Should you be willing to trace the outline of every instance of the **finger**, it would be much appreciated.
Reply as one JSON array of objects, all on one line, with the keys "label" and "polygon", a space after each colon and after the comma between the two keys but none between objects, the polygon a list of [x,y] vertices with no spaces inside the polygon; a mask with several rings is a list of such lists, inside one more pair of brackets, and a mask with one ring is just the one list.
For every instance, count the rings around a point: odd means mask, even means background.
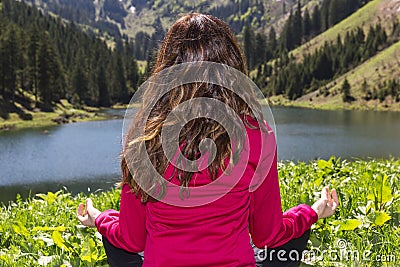
[{"label": "finger", "polygon": [[332,194],[333,202],[335,209],[339,206],[339,202],[337,192],[334,188],[332,191]]},{"label": "finger", "polygon": [[329,191],[328,187],[324,187],[321,192],[321,199],[326,200],[328,200],[328,191]]},{"label": "finger", "polygon": [[327,189],[327,201],[328,199],[327,204],[330,208],[331,207],[333,206],[333,201],[331,195],[331,193],[328,187]]},{"label": "finger", "polygon": [[83,224],[84,224],[84,223],[86,219],[84,216],[78,215],[77,217],[80,223]]},{"label": "finger", "polygon": [[80,203],[78,207],[77,214],[79,216],[84,216],[84,207],[83,203]]},{"label": "finger", "polygon": [[89,198],[87,199],[86,200],[86,206],[87,210],[91,210],[93,207],[93,203],[91,199]]},{"label": "finger", "polygon": [[77,217],[79,221],[82,225],[85,225],[85,221],[87,220],[86,216],[84,216],[78,215]]},{"label": "finger", "polygon": [[97,209],[93,206],[93,202],[89,197],[86,201],[87,213],[91,216],[93,216],[97,211]]},{"label": "finger", "polygon": [[328,186],[327,188],[326,186],[326,192],[328,201],[332,201],[331,193]]}]

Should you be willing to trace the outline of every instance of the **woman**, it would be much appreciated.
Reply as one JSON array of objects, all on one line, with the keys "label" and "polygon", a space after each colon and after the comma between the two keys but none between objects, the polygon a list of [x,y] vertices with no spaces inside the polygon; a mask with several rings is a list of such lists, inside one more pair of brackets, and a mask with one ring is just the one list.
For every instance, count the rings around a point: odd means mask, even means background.
[{"label": "woman", "polygon": [[[144,116],[144,106],[137,114],[131,128],[125,145],[121,164],[123,177],[120,212],[112,210],[101,212],[94,208],[90,198],[86,203],[86,211],[81,203],[78,209],[78,218],[83,225],[97,228],[102,235],[109,262],[113,266],[142,266],[141,258],[135,253],[144,251],[144,266],[257,266],[250,242],[250,235],[255,245],[261,249],[270,248],[303,251],[305,247],[311,225],[321,218],[331,216],[338,205],[336,190],[323,189],[319,200],[312,207],[302,204],[282,213],[278,178],[275,139],[268,126],[258,123],[257,117],[246,102],[226,88],[206,83],[184,84],[168,92],[152,107],[149,117]],[[152,75],[156,75],[166,69],[183,63],[205,61],[219,63],[229,66],[247,75],[244,57],[233,33],[225,23],[215,17],[193,13],[181,18],[173,24],[162,43]],[[239,133],[232,143],[226,130],[213,119],[201,118],[188,121],[179,134],[179,150],[188,160],[197,160],[201,152],[200,142],[209,137],[216,145],[216,156],[205,171],[191,172],[176,167],[164,155],[161,144],[161,129],[169,113],[180,104],[198,97],[217,99],[234,111],[245,124],[245,138],[242,143]],[[211,183],[236,166],[245,164],[244,172],[238,183],[222,197],[204,205],[185,207],[175,206],[161,201],[166,190],[165,183],[156,179],[141,162],[140,154],[144,149],[147,153],[156,171],[170,182],[190,191],[194,187]],[[290,258],[283,259],[271,254],[263,262],[267,265],[285,266],[289,264],[298,264],[299,260]],[[144,136],[134,136],[138,123],[145,121]],[[260,183],[254,191],[249,189],[253,176],[258,176]],[[143,97],[145,103],[155,97],[154,90]],[[259,174],[255,168],[260,162],[266,166]],[[247,156],[246,161],[241,160],[243,150]],[[268,157],[273,165],[266,163]],[[145,140],[144,145],[137,140]],[[262,148],[261,142],[268,144]],[[134,162],[135,168],[129,168]]]}]

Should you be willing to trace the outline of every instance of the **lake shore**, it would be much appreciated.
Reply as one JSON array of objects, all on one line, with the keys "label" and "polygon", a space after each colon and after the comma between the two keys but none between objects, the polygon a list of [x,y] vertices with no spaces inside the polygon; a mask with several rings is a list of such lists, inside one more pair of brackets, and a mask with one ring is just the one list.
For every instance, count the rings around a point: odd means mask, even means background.
[{"label": "lake shore", "polygon": [[[57,125],[70,123],[90,121],[105,120],[117,118],[115,115],[107,114],[103,111],[107,109],[101,108],[84,106],[79,108],[74,107],[64,100],[54,107],[53,111],[47,112],[38,110],[36,111],[12,112],[7,114],[6,118],[0,116],[0,132],[7,131],[11,131],[32,128],[44,127]],[[121,107],[116,106],[115,109],[119,109]]]},{"label": "lake shore", "polygon": [[367,111],[390,112],[400,112],[400,103],[394,103],[391,105],[384,103],[379,102],[378,100],[374,101],[356,101],[352,103],[344,103],[336,99],[324,99],[320,97],[318,99],[314,96],[305,96],[293,101],[287,99],[282,96],[271,96],[273,97],[267,98],[267,100],[270,106],[296,107],[303,108],[313,109],[318,110],[348,110]]},{"label": "lake shore", "polygon": [[[14,112],[7,114],[7,118],[0,116],[0,132],[5,131],[9,131],[32,128],[44,127],[62,124],[89,121],[105,120],[117,118],[116,116],[104,113],[106,109],[102,108],[84,106],[80,108],[75,108],[65,100],[62,100],[60,104],[57,104],[53,111],[49,112],[37,111],[25,111],[23,114]],[[307,101],[303,98],[293,101],[287,99],[281,96],[273,96],[266,99],[271,107],[294,107],[318,110],[349,110],[368,111],[391,112],[400,112],[400,103],[388,106],[382,103],[373,103],[371,102],[367,104],[358,102],[352,103],[338,103],[315,101]],[[124,104],[117,104],[109,108],[112,109],[125,109],[130,105]]]}]

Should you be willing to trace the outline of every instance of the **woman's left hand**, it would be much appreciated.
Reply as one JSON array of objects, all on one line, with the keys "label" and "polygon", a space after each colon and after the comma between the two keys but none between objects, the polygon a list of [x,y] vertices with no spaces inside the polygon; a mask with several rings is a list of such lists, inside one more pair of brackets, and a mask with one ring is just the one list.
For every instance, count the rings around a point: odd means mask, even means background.
[{"label": "woman's left hand", "polygon": [[101,213],[98,209],[94,208],[92,200],[89,197],[86,201],[86,209],[84,208],[84,204],[82,203],[79,204],[77,212],[77,216],[82,225],[90,227],[96,227],[95,222],[96,219]]},{"label": "woman's left hand", "polygon": [[318,217],[318,219],[326,218],[333,215],[335,211],[339,205],[338,196],[336,191],[334,188],[331,192],[328,187],[324,187],[321,192],[321,198],[312,205],[312,209],[317,213]]}]

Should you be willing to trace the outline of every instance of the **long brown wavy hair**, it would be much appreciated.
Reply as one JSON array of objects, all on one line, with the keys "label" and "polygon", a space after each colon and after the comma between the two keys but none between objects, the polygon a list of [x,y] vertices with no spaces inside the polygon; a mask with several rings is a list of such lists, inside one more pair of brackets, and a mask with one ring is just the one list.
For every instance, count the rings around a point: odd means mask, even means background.
[{"label": "long brown wavy hair", "polygon": [[[136,136],[133,141],[128,135],[125,142],[121,165],[123,178],[123,183],[128,183],[133,192],[139,195],[143,203],[153,198],[155,192],[159,195],[165,194],[165,185],[152,174],[138,156],[144,148],[154,167],[159,174],[163,175],[169,163],[167,158],[164,154],[161,143],[161,131],[168,114],[176,107],[185,101],[199,97],[213,98],[222,102],[239,115],[248,126],[249,124],[246,118],[254,116],[246,102],[230,90],[218,85],[197,82],[179,86],[166,93],[151,109],[150,115],[146,118],[144,117],[145,103],[137,112],[135,120],[146,120],[144,136]],[[247,69],[244,56],[235,36],[226,23],[213,16],[196,13],[191,13],[182,17],[173,24],[162,43],[151,75],[153,76],[169,67],[179,64],[188,62],[207,61],[224,64],[234,68],[247,75]],[[198,159],[201,148],[199,144],[204,138],[210,138],[215,142],[217,151],[216,156],[207,169],[212,180],[216,179],[218,170],[226,171],[229,166],[225,166],[225,159],[230,158],[229,165],[235,164],[235,157],[241,150],[243,145],[239,137],[233,149],[226,129],[213,119],[205,118],[196,118],[186,123],[179,135],[179,144],[181,144],[181,152],[189,161]],[[194,173],[176,168],[174,174],[179,180],[181,188],[187,188]],[[143,103],[151,102],[156,97],[157,89],[143,95]],[[128,133],[133,133],[137,124],[133,123]],[[135,167],[129,168],[132,163]],[[144,183],[147,188],[142,188]],[[129,160],[126,159],[129,152]],[[235,156],[231,151],[235,151]],[[157,188],[157,184],[162,186]],[[168,179],[173,177],[164,177]]]}]

